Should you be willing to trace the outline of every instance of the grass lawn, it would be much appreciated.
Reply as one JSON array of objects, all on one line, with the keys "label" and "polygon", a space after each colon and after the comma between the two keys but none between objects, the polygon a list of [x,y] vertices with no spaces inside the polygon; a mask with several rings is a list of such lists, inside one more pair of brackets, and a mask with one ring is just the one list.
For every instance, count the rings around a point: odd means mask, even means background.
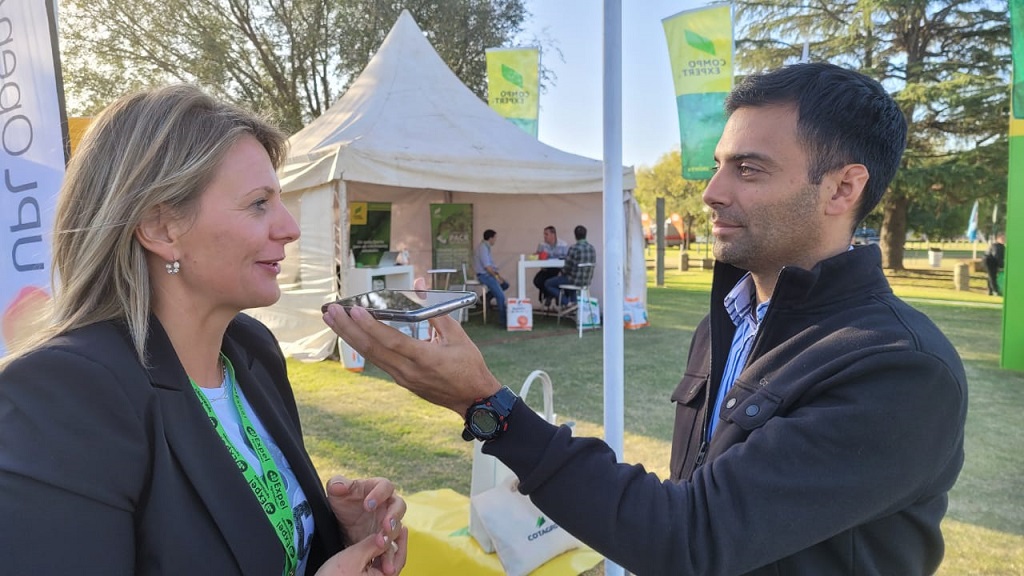
[{"label": "grass lawn", "polygon": [[[930,316],[954,343],[965,363],[970,389],[965,467],[951,495],[949,513],[943,526],[948,548],[940,575],[1024,575],[1024,435],[1020,414],[1024,406],[1024,374],[999,369],[1000,299],[987,296],[983,273],[973,274],[969,293],[952,291],[952,258],[946,258],[941,269],[927,268],[927,261],[907,258],[908,271],[890,278],[896,292]],[[472,448],[459,437],[461,422],[455,414],[422,401],[392,383],[385,373],[369,365],[363,373],[351,373],[334,360],[310,364],[288,361],[302,418],[307,446],[323,479],[338,473],[351,477],[387,476],[406,494],[444,487],[468,495]],[[664,478],[667,474],[673,415],[669,394],[678,381],[693,328],[707,310],[711,272],[693,269],[683,272],[667,269],[664,287],[650,286],[648,309],[651,327],[625,333],[625,460],[641,463]],[[465,326],[499,379],[517,391],[524,378],[535,368],[549,372],[555,387],[555,407],[561,421],[575,420],[578,435],[602,435],[602,338],[600,332],[585,332],[581,340],[570,323],[558,327],[552,318],[537,317],[532,333],[508,333],[494,324],[484,326],[476,315]],[[678,262],[678,250],[668,250],[666,262]],[[540,402],[539,391],[529,397],[530,404]],[[601,574],[600,566],[587,574]]]}]

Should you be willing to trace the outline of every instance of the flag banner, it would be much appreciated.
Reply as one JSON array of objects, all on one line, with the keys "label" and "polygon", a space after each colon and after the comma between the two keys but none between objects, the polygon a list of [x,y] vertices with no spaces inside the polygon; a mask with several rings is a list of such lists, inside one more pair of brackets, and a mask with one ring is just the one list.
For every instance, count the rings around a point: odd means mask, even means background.
[{"label": "flag banner", "polygon": [[488,92],[488,102],[491,108],[532,136],[538,137],[539,95],[539,72],[540,50],[535,48],[486,49]]},{"label": "flag banner", "polygon": [[976,199],[972,208],[966,233],[966,238],[972,242],[978,240],[978,213],[979,203]]},{"label": "flag banner", "polygon": [[3,188],[0,192],[0,336],[0,357],[15,343],[37,332],[45,318],[44,312],[50,300],[51,244],[54,210],[65,167],[64,120],[63,101],[55,22],[50,0],[0,2],[0,76],[0,164],[3,174]]},{"label": "flag banner", "polygon": [[703,9],[682,12],[662,20],[668,46],[675,90],[679,122],[683,177],[688,180],[707,180],[713,175],[714,165],[713,154],[726,122],[723,103],[733,84],[733,38],[731,5],[726,4]]},{"label": "flag banner", "polygon": [[1004,267],[1005,278],[1003,306],[1001,364],[1003,368],[1024,371],[1024,355],[1019,352],[1024,349],[1024,330],[1019,329],[1024,323],[1024,261],[1017,257],[1024,245],[1024,92],[1024,11],[1024,0],[1010,0],[1011,29],[1013,60],[1012,95],[1009,134],[1009,154],[1008,187],[1006,209],[1006,249]]},{"label": "flag banner", "polygon": [[679,112],[679,139],[683,160],[683,177],[689,180],[706,180],[715,173],[715,148],[725,126],[725,111],[722,104],[732,87],[732,5],[725,5],[684,11],[662,20],[672,66],[672,79],[676,89],[676,107]]},{"label": "flag banner", "polygon": [[1024,119],[1024,2],[1017,0],[1009,0],[1012,48],[1012,101],[1013,117],[1017,119]]}]

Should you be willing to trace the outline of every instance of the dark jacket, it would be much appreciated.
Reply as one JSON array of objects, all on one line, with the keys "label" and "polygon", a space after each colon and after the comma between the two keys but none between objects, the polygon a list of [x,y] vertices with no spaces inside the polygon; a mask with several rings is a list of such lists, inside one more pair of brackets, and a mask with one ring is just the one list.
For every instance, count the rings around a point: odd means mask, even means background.
[{"label": "dark jacket", "polygon": [[[208,420],[164,331],[154,317],[147,346],[149,370],[140,365],[126,331],[113,321],[80,328],[13,362],[0,375],[0,519],[0,546],[5,574],[140,574],[281,575],[284,555],[279,541],[253,494]],[[313,509],[315,532],[307,566],[309,575],[342,547],[341,535],[320,481],[304,447],[297,411],[280,348],[268,330],[254,319],[240,314],[228,328],[222,349],[235,368],[238,385],[289,462]]]},{"label": "dark jacket", "polygon": [[992,268],[996,271],[1001,270],[1005,265],[1005,244],[994,240],[990,245],[985,257],[986,265]]},{"label": "dark jacket", "polygon": [[508,433],[484,449],[505,461],[523,479],[519,487],[559,524],[630,571],[642,575],[680,574],[711,575],[931,574],[943,556],[939,525],[946,509],[947,495],[963,463],[963,430],[967,405],[965,373],[953,347],[928,319],[893,296],[882,273],[878,247],[866,246],[824,261],[810,271],[788,268],[782,272],[748,362],[725,401],[720,423],[699,467],[705,408],[716,393],[734,328],[720,302],[744,272],[723,264],[716,265],[711,314],[696,330],[684,378],[673,394],[677,415],[671,470],[677,482],[662,482],[639,466],[615,465],[613,453],[599,440],[572,438],[567,429],[555,431],[519,402],[511,415]]}]

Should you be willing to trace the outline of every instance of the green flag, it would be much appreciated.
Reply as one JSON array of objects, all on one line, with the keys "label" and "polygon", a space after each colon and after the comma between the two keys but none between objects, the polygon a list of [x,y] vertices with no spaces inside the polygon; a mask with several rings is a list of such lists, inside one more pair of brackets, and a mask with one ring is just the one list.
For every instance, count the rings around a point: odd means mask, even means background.
[{"label": "green flag", "polygon": [[1024,323],[1024,261],[1017,257],[1024,246],[1024,159],[1024,0],[1009,0],[1011,28],[1013,64],[1011,113],[1009,131],[1009,165],[1006,222],[1006,245],[1004,275],[1001,367],[1024,372],[1024,330],[1019,329]]}]

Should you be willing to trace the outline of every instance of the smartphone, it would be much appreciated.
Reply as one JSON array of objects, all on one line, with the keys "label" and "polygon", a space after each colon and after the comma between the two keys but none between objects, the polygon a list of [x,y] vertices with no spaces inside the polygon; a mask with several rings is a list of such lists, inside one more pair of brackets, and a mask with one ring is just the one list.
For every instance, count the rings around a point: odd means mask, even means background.
[{"label": "smartphone", "polygon": [[[383,289],[343,298],[334,302],[341,305],[347,309],[352,306],[365,307],[376,319],[409,322],[418,322],[471,305],[477,301],[476,293],[469,291],[414,290],[397,290]],[[322,311],[327,312],[328,303],[322,306]]]}]

